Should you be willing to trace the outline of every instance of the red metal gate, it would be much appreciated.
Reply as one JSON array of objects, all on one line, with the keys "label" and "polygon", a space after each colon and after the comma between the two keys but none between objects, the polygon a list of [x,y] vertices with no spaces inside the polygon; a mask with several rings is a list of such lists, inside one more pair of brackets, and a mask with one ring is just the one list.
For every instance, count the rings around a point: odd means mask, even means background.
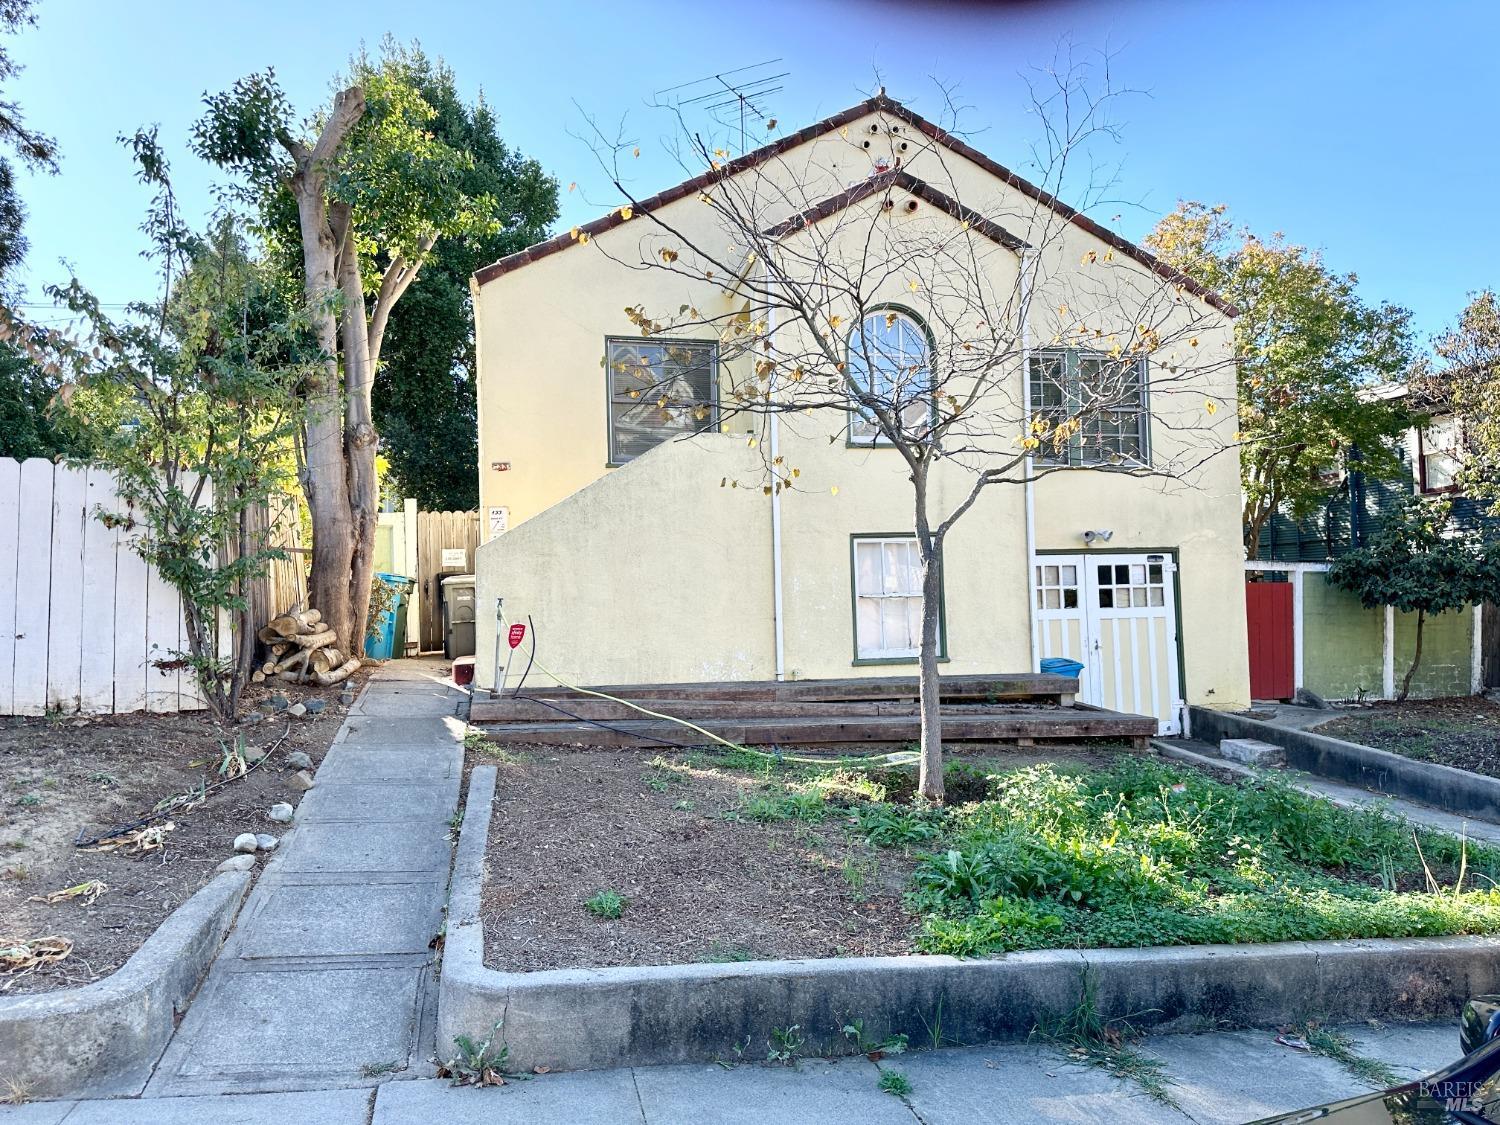
[{"label": "red metal gate", "polygon": [[1247,582],[1246,589],[1251,694],[1254,699],[1276,700],[1289,699],[1295,694],[1293,603],[1293,588],[1290,582]]}]

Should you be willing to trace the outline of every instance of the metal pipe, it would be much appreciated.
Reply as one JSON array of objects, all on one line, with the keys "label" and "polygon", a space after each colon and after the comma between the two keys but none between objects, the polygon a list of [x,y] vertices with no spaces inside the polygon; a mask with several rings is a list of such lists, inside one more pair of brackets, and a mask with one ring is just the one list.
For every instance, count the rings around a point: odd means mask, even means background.
[{"label": "metal pipe", "polygon": [[[769,419],[769,449],[773,479],[771,495],[771,518],[773,585],[773,612],[775,679],[780,682],[785,679],[785,652],[782,553],[782,518],[779,481],[775,479],[779,455],[779,415],[774,408],[774,397],[777,387],[777,374],[773,364],[768,387],[768,400],[773,406]],[[766,312],[768,341],[775,329],[775,310],[769,299],[771,280],[771,270],[767,255],[765,266],[768,299]]]},{"label": "metal pipe", "polygon": [[[1034,459],[1028,449],[1024,463],[1025,478],[1023,486],[1026,565],[1025,597],[1027,602],[1030,631],[1031,669],[1039,670],[1040,648],[1035,590],[1036,545],[1034,479]],[[1023,433],[1029,436],[1032,408],[1030,390],[1030,336],[1029,321],[1032,291],[1031,267],[1036,260],[1036,250],[1026,249],[1021,252],[1020,301],[1020,323],[1022,354],[1022,379]]]}]

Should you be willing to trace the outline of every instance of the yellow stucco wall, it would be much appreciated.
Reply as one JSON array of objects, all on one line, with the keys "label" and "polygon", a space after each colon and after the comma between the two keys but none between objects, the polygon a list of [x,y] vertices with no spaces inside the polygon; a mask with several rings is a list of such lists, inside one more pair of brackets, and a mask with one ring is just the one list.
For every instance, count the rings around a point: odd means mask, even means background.
[{"label": "yellow stucco wall", "polygon": [[[634,335],[625,307],[674,311],[683,303],[721,311],[733,306],[722,293],[658,270],[631,270],[624,264],[655,254],[657,235],[645,221],[636,220],[478,286],[475,304],[479,354],[480,492],[482,508],[505,505],[512,529],[478,554],[481,622],[502,595],[510,612],[536,615],[540,658],[560,673],[597,683],[767,677],[773,668],[769,500],[760,494],[759,457],[744,436],[760,420],[730,420],[730,434],[669,443],[621,469],[608,468],[606,375],[601,363],[605,335]],[[1035,488],[1037,549],[1083,551],[1083,529],[1110,528],[1110,548],[1177,551],[1186,699],[1225,708],[1248,704],[1238,467],[1230,446],[1235,411],[1228,320],[1194,298],[1178,296],[1163,317],[1191,327],[1196,347],[1151,356],[1152,448],[1158,463],[1188,472],[1184,480],[1136,478],[1110,472],[1072,471],[1045,478]],[[890,673],[890,667],[854,667],[849,535],[910,532],[913,492],[898,452],[846,446],[837,415],[785,420],[781,452],[800,470],[799,489],[782,496],[786,669],[794,677]],[[1029,329],[1032,345],[1046,345],[1082,316],[1130,329],[1141,306],[1171,298],[1169,285],[1132,261],[1102,262],[1107,246],[1078,227],[1046,227],[1056,219],[961,157],[921,153],[908,168],[1043,249]],[[950,672],[1019,670],[1031,664],[1023,489],[991,487],[956,527],[945,550],[945,602]],[[771,176],[824,177],[839,186],[868,171],[869,155],[832,133],[803,147],[770,171]],[[690,196],[662,209],[670,221],[704,240],[719,238],[709,209]],[[997,293],[1015,293],[1021,265],[1015,254],[986,241],[984,261]],[[972,477],[958,468],[935,474],[933,507],[946,511],[965,494]],[[480,625],[479,679],[490,683],[493,637]],[[892,277],[888,297],[909,305],[919,301]],[[755,487],[720,488],[726,476]],[[953,222],[927,209],[922,222]]]}]

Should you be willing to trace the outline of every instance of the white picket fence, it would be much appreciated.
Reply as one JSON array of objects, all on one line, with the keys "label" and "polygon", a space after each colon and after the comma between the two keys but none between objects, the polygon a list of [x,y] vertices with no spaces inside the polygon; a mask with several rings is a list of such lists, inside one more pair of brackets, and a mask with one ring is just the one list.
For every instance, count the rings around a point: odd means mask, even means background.
[{"label": "white picket fence", "polygon": [[106,526],[95,513],[124,511],[110,474],[98,469],[74,469],[42,459],[0,459],[0,714],[165,712],[198,709],[203,705],[192,675],[170,666],[173,653],[187,648],[179,596],[130,547],[130,530]]}]

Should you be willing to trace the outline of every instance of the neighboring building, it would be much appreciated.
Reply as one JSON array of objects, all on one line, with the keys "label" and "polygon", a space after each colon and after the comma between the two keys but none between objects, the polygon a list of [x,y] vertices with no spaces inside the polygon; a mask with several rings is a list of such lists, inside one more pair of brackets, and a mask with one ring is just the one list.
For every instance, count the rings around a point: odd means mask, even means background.
[{"label": "neighboring building", "polygon": [[[497,598],[508,621],[532,621],[538,663],[576,684],[873,676],[915,669],[913,496],[902,457],[831,411],[782,429],[782,455],[800,470],[799,488],[770,498],[759,488],[721,488],[724,479],[755,480],[761,452],[747,448],[747,419],[703,410],[696,421],[640,410],[612,374],[644,363],[660,378],[669,364],[685,396],[715,405],[733,373],[702,333],[644,339],[622,310],[628,307],[736,309],[734,284],[688,289],[680,276],[631,267],[656,211],[707,239],[715,236],[701,176],[639,203],[631,220],[615,214],[483,268],[475,275],[481,520],[487,541],[478,550],[479,684],[494,682]],[[1157,715],[1163,731],[1181,730],[1187,703],[1235,709],[1248,703],[1238,464],[1231,451],[1236,397],[1229,309],[1208,292],[882,94],[729,164],[728,173],[795,168],[810,208],[805,222],[787,223],[789,238],[844,208],[885,204],[893,222],[947,223],[985,235],[981,252],[998,292],[1014,288],[1025,243],[1007,233],[1053,224],[1063,233],[1047,250],[1057,277],[1103,261],[1143,294],[1161,294],[1169,316],[1203,325],[1186,356],[1153,353],[1141,359],[1138,399],[1074,443],[1071,469],[1032,485],[990,487],[949,536],[943,564],[943,673],[1024,671],[1046,656],[1071,655],[1083,661],[1082,698],[1110,708]],[[1016,362],[1011,390],[1044,413],[1097,354],[1057,345],[1059,302],[1037,298],[1024,333],[1040,345]],[[888,301],[863,329],[919,357],[932,327],[919,299],[893,278]],[[1206,447],[1188,478],[1170,481],[1087,467],[1104,446],[1115,464],[1168,464],[1192,434]],[[945,468],[933,483],[935,501],[950,506],[968,484]]]},{"label": "neighboring building", "polygon": [[[1348,471],[1323,510],[1299,522],[1277,514],[1263,533],[1257,558],[1247,563],[1252,691],[1257,698],[1287,698],[1303,687],[1329,699],[1393,698],[1414,651],[1416,614],[1365,608],[1355,596],[1326,582],[1329,561],[1362,546],[1410,492],[1452,498],[1454,523],[1500,541],[1500,521],[1485,504],[1458,492],[1455,483],[1461,449],[1456,419],[1437,409],[1425,425],[1408,430],[1400,451],[1410,474],[1406,479],[1383,480]],[[1429,698],[1469,694],[1500,686],[1500,608],[1487,606],[1428,617],[1423,632],[1423,657],[1412,686],[1412,696]],[[1378,393],[1403,395],[1404,387],[1386,387]]]}]

